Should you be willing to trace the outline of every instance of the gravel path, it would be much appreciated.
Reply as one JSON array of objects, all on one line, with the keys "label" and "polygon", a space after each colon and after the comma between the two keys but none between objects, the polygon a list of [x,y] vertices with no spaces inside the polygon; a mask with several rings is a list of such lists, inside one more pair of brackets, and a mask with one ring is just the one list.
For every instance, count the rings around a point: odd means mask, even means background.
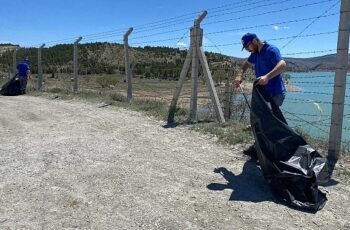
[{"label": "gravel path", "polygon": [[225,146],[217,144],[215,138],[199,134],[183,126],[167,129],[163,128],[164,123],[139,113],[111,106],[103,107],[99,104],[85,101],[52,99],[28,96],[6,97],[0,96],[0,177],[0,229],[177,229],[345,229],[350,229],[350,188],[348,179],[335,178],[334,186],[320,187],[322,191],[327,193],[328,201],[324,209],[315,214],[294,210],[275,200],[255,163],[241,154],[241,146]]}]

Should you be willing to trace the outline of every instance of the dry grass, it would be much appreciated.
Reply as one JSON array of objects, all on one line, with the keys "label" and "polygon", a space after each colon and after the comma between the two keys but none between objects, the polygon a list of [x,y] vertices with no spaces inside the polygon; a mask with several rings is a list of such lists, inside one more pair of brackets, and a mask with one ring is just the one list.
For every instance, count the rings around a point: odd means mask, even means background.
[{"label": "dry grass", "polygon": [[[73,80],[69,74],[58,74],[53,78],[49,78],[49,74],[44,76],[43,91],[63,95],[66,97],[72,97],[77,96],[91,100],[101,100],[108,104],[113,104],[135,110],[144,112],[163,120],[167,120],[168,110],[169,106],[176,88],[177,81],[173,81],[157,79],[133,78],[133,99],[132,103],[127,103],[126,97],[127,85],[124,81],[124,76],[120,75],[83,75],[79,76],[79,91],[78,95],[72,95]],[[247,118],[248,109],[244,101],[237,101],[233,104],[232,112],[234,121],[223,126],[215,122],[215,118],[207,88],[203,81],[199,81],[198,98],[198,108],[203,108],[210,114],[198,113],[198,117],[199,123],[193,126],[195,130],[216,135],[221,142],[231,144],[245,142],[252,140],[252,135],[248,132],[244,130],[249,121]],[[191,83],[188,78],[184,83],[177,105],[178,109],[174,119],[184,123],[188,119],[191,95]],[[299,131],[315,149],[319,149],[321,153],[326,154],[328,147],[326,140],[314,139],[299,130]],[[33,78],[27,83],[33,94],[36,83],[36,79]],[[224,91],[224,84],[217,88],[218,96],[223,99]],[[249,92],[253,84],[246,81],[243,84],[244,91]],[[349,146],[344,146],[342,156],[349,156]],[[233,93],[240,94],[237,90]]]}]

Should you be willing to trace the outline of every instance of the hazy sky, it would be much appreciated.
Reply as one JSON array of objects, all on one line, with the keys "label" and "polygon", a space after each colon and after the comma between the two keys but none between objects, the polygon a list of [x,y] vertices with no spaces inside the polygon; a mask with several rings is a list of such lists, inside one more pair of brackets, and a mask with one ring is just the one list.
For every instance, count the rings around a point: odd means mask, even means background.
[{"label": "hazy sky", "polygon": [[23,47],[38,47],[45,42],[49,46],[61,43],[72,43],[78,36],[83,36],[82,43],[86,42],[103,41],[122,43],[123,35],[129,27],[134,27],[134,31],[129,35],[129,45],[134,46],[157,45],[186,48],[189,43],[189,30],[200,11],[207,10],[208,14],[204,19],[201,26],[204,30],[203,46],[206,51],[212,51],[243,58],[248,55],[245,51],[241,52],[240,37],[247,32],[257,33],[259,37],[281,48],[282,55],[292,57],[300,57],[319,56],[336,52],[339,20],[340,0],[214,0],[180,0],[176,1],[154,0],[143,1],[129,0],[125,1],[113,0],[44,0],[34,0],[30,1],[18,0],[0,0],[0,43],[10,43],[17,44]]}]

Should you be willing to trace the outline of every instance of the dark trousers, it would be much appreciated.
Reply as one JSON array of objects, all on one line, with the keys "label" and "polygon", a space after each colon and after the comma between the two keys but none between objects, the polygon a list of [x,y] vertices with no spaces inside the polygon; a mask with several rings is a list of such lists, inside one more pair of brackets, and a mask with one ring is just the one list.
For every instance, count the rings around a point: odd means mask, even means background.
[{"label": "dark trousers", "polygon": [[27,81],[27,77],[19,77],[20,87],[21,94],[25,94],[26,92]]}]

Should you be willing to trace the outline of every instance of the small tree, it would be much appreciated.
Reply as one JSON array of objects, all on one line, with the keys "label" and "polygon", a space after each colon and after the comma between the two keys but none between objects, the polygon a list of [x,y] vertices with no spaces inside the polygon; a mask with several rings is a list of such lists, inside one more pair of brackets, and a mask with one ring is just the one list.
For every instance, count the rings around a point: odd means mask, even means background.
[{"label": "small tree", "polygon": [[220,69],[220,70],[215,71],[213,74],[213,80],[214,80],[216,84],[221,84],[222,82],[225,78],[225,73],[226,75],[225,71]]}]

